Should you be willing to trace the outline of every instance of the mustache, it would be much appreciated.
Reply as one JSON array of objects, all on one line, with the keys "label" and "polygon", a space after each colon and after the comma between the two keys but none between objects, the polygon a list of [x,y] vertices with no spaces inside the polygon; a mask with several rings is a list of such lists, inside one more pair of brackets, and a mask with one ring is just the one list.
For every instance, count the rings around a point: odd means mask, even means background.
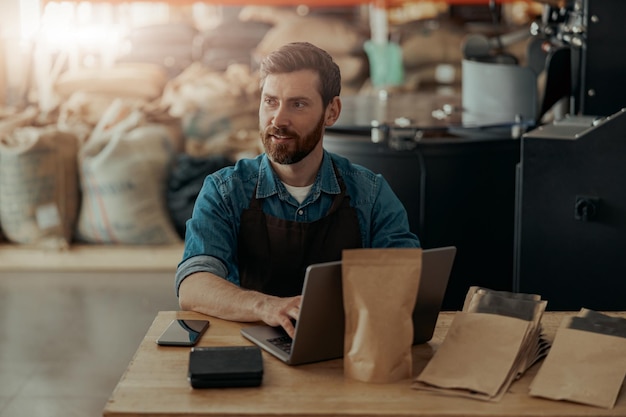
[{"label": "mustache", "polygon": [[295,138],[299,138],[299,135],[295,132],[287,128],[280,128],[273,126],[268,126],[265,130],[265,137],[272,136],[287,136]]}]

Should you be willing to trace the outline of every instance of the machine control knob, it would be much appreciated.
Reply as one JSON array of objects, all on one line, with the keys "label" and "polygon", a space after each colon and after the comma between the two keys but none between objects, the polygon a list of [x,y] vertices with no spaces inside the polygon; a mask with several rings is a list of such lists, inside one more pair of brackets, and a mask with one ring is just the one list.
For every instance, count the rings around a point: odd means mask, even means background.
[{"label": "machine control knob", "polygon": [[597,218],[599,205],[600,201],[598,197],[582,196],[577,196],[576,198],[574,210],[575,212],[575,219],[581,221],[587,222],[592,221]]}]

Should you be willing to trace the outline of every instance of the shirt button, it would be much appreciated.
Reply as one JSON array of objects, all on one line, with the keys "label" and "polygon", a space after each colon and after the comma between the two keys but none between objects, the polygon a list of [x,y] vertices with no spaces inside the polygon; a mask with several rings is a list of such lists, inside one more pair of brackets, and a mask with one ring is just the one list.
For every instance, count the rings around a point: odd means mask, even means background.
[{"label": "shirt button", "polygon": [[301,209],[299,210],[298,211],[298,215],[302,216],[304,213],[305,212]]}]

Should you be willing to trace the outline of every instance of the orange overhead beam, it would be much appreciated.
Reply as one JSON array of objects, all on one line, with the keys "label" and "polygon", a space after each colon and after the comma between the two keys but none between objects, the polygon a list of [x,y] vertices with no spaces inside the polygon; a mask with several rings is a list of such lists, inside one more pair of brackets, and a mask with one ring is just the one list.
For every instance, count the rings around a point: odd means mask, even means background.
[{"label": "orange overhead beam", "polygon": [[42,0],[42,4],[67,2],[72,3],[79,3],[83,2],[90,3],[115,4],[136,3],[165,3],[174,6],[185,6],[200,3],[228,6],[263,5],[270,6],[296,6],[305,5],[313,7],[318,6],[330,7],[333,6],[355,6],[369,3],[363,0],[159,0],[67,0]]},{"label": "orange overhead beam", "polygon": [[[202,3],[229,6],[262,5],[271,6],[294,6],[305,5],[313,7],[352,6],[363,5],[372,3],[389,7],[395,7],[412,3],[416,4],[421,3],[438,3],[443,2],[452,5],[484,5],[489,4],[489,0],[442,0],[438,1],[418,0],[374,0],[370,1],[364,0],[160,0],[162,1],[154,0],[42,0],[43,4],[55,2],[59,2],[82,3],[80,2],[118,4],[140,2],[166,3],[175,6],[181,6],[190,5],[196,3]],[[509,3],[521,0],[496,0],[497,3]],[[521,1],[532,2],[532,0],[523,0]]]}]

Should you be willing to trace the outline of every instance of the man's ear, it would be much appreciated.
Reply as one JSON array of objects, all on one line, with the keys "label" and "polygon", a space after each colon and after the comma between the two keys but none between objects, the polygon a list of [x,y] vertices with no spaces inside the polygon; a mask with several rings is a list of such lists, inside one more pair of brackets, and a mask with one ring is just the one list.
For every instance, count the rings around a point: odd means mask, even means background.
[{"label": "man's ear", "polygon": [[341,100],[340,100],[339,96],[335,96],[329,104],[326,109],[325,122],[325,126],[330,126],[334,125],[338,118],[341,112],[342,106]]}]

